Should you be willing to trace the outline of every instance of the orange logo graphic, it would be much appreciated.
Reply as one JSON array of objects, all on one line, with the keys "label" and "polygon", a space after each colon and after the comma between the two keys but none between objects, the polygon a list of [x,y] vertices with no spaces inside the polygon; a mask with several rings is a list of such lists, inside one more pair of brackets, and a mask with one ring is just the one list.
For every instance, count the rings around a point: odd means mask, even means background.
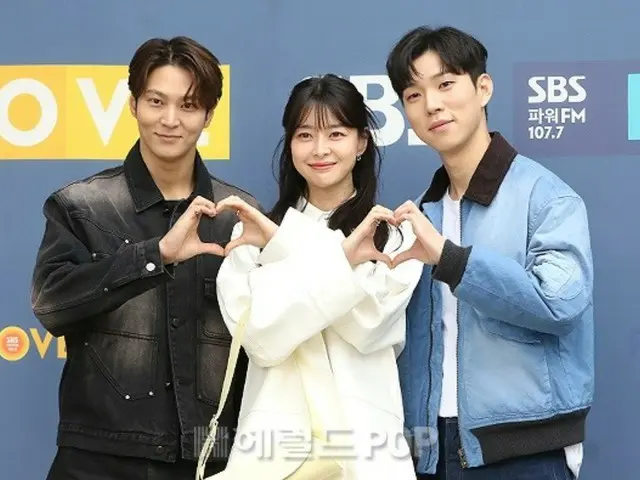
[{"label": "orange logo graphic", "polygon": [[0,357],[8,361],[17,361],[23,358],[29,350],[29,338],[25,331],[20,328],[12,326],[8,326],[0,331]]},{"label": "orange logo graphic", "polygon": [[15,362],[23,359],[30,352],[32,345],[36,349],[38,354],[41,359],[45,358],[49,352],[59,359],[66,359],[66,343],[64,337],[53,338],[52,334],[41,329],[35,328],[24,329],[17,326],[8,326],[0,330],[0,358],[11,362]]}]

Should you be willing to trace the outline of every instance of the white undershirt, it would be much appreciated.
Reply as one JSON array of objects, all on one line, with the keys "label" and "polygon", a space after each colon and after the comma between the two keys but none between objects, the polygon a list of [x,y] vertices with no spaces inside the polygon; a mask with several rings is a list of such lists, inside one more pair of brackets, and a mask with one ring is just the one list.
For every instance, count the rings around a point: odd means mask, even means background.
[{"label": "white undershirt", "polygon": [[[442,310],[444,334],[444,348],[442,394],[439,413],[440,417],[457,417],[458,413],[457,404],[457,338],[458,334],[457,311],[457,300],[453,295],[448,285],[442,282],[441,286],[443,303]],[[443,200],[443,212],[442,235],[449,240],[457,245],[461,245],[461,232],[460,201],[454,201],[447,190]],[[567,463],[574,476],[578,478],[583,458],[583,447],[581,443],[564,448]]]},{"label": "white undershirt", "polygon": [[[444,351],[442,393],[439,415],[443,417],[457,417],[458,413],[457,408],[457,337],[458,333],[457,314],[457,300],[451,292],[447,283],[441,282],[442,300],[442,310],[444,334]],[[442,235],[457,245],[461,245],[460,214],[460,202],[452,199],[448,192],[444,195],[443,210],[443,222]]]}]

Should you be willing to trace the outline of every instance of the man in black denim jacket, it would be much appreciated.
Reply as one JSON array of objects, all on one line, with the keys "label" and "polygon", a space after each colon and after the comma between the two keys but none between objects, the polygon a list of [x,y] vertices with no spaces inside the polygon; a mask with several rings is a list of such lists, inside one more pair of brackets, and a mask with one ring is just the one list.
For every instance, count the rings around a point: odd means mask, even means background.
[{"label": "man in black denim jacket", "polygon": [[[222,73],[216,56],[188,37],[169,39],[151,39],[140,46],[129,65],[130,111],[137,121],[140,137],[122,164],[66,186],[49,196],[44,204],[45,230],[35,266],[32,294],[33,311],[45,328],[55,336],[64,335],[68,352],[59,390],[60,414],[57,452],[48,479],[191,479],[210,418],[215,413],[224,377],[231,338],[222,320],[216,296],[215,281],[234,224],[239,220],[233,212],[216,212],[216,203],[233,194],[258,207],[254,197],[210,175],[197,150],[197,142],[222,95]],[[244,356],[218,431],[217,449],[212,455],[207,475],[223,470],[236,426],[246,361]]]}]

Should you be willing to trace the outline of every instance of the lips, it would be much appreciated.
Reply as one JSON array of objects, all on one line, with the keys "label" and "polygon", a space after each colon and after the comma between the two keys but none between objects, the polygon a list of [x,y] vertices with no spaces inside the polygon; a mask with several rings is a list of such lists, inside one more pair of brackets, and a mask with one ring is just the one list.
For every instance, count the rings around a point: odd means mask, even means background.
[{"label": "lips", "polygon": [[431,124],[431,125],[429,128],[430,131],[438,129],[452,122],[452,120],[441,120]]},{"label": "lips", "polygon": [[337,163],[316,163],[308,165],[313,169],[316,170],[326,170],[334,166]]},{"label": "lips", "polygon": [[158,133],[155,134],[161,138],[171,140],[180,138],[180,136],[176,135],[169,135]]}]

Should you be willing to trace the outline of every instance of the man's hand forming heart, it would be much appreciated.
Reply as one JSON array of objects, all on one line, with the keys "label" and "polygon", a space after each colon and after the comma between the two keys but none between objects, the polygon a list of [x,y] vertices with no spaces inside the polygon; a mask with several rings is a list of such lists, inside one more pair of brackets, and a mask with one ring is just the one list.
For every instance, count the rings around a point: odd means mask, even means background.
[{"label": "man's hand forming heart", "polygon": [[203,197],[199,196],[194,199],[186,210],[178,219],[172,227],[159,242],[159,249],[164,264],[178,263],[184,261],[201,254],[211,254],[223,256],[224,252],[223,249],[219,244],[202,242],[198,234],[198,226],[201,220],[203,214],[213,218],[216,214],[216,206],[213,202]]},{"label": "man's hand forming heart", "polygon": [[426,264],[434,265],[439,263],[445,241],[445,237],[441,235],[424,214],[423,214],[415,203],[411,201],[407,201],[394,211],[394,218],[397,224],[407,221],[411,223],[416,239],[413,245],[407,250],[399,254],[393,259],[392,266],[394,267],[410,259],[416,259]]}]

